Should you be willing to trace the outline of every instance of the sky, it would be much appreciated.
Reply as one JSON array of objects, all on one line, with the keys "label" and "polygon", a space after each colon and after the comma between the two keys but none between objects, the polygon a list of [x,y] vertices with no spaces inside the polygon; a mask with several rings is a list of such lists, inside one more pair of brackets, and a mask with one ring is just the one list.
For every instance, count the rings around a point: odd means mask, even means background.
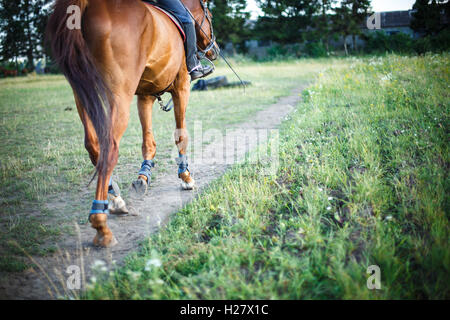
[{"label": "sky", "polygon": [[[372,9],[376,12],[387,11],[406,10],[411,9],[416,0],[372,0]],[[255,0],[248,0],[248,9],[252,14],[252,18],[256,18],[260,12],[260,11],[255,2]]]}]

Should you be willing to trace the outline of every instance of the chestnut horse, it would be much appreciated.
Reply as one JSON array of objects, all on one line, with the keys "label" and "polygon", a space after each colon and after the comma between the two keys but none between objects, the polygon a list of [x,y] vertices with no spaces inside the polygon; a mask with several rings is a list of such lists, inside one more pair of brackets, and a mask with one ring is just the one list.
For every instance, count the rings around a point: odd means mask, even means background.
[{"label": "chestnut horse", "polygon": [[[172,94],[176,126],[175,141],[180,155],[179,162],[179,176],[184,189],[192,189],[194,181],[189,173],[186,154],[188,140],[186,128],[185,115],[190,93],[190,80],[185,61],[184,43],[179,31],[169,17],[158,9],[139,0],[57,0],[48,24],[47,35],[50,40],[53,56],[72,87],[78,111],[85,130],[85,146],[98,175],[96,192],[89,220],[92,227],[98,231],[93,241],[96,246],[108,247],[118,243],[107,225],[108,209],[126,213],[124,202],[111,178],[113,170],[118,160],[120,141],[127,127],[130,113],[130,105],[134,95],[138,95],[138,108],[143,134],[142,152],[144,160],[138,179],[134,185],[145,189],[150,182],[150,174],[156,152],[156,145],[152,131],[152,108],[157,96],[166,91]],[[214,41],[210,13],[203,0],[182,0],[196,20],[197,45],[211,61],[217,58],[219,50]],[[73,6],[77,6],[82,17],[81,28],[69,28],[68,19],[72,19]],[[108,193],[113,200],[108,204]]]}]

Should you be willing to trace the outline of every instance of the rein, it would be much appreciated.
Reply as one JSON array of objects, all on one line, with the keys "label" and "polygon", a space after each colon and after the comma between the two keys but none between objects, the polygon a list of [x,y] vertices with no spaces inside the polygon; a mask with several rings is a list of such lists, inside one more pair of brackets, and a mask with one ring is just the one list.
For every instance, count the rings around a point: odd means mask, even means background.
[{"label": "rein", "polygon": [[[233,68],[229,62],[224,56],[221,51],[217,49],[215,45],[216,39],[213,28],[212,19],[203,0],[199,0],[199,1],[204,13],[203,18],[201,23],[199,24],[188,8],[181,2],[184,7],[191,17],[194,22],[199,28],[203,34],[209,41],[208,45],[203,49],[197,44],[198,55],[199,59],[204,59],[208,61],[215,70],[213,62],[206,57],[207,52],[213,49],[216,49],[216,51],[239,80],[244,90],[244,94],[246,88],[245,84],[241,78]],[[160,109],[168,113],[173,107],[173,103],[171,106],[172,97],[166,105],[164,105],[161,96],[173,85],[171,84],[164,90],[159,93],[152,95],[157,98],[160,105]],[[211,37],[209,37],[203,29],[203,26],[206,20],[209,22],[211,30]]]},{"label": "rein", "polygon": [[[190,11],[185,7],[189,14],[205,37],[210,40],[208,46],[204,49],[200,48],[198,44],[197,45],[198,49],[201,53],[198,58],[207,60],[213,67],[215,67],[213,63],[206,57],[206,53],[215,47],[215,43],[216,39],[214,32],[212,21],[210,16],[207,12],[207,9],[203,0],[199,0],[200,3],[204,12],[203,20],[202,20],[201,24],[198,23]],[[246,87],[244,82],[233,68],[229,62],[224,56],[220,50],[217,50],[220,57],[224,60],[227,65],[239,80],[243,88],[245,94],[245,89]],[[210,24],[211,30],[211,39],[202,28],[206,18]]]},{"label": "rein", "polygon": [[200,48],[200,47],[197,43],[198,51],[201,53],[197,55],[200,57],[198,58],[202,59],[206,58],[206,53],[215,47],[216,38],[214,32],[212,21],[210,14],[208,14],[208,12],[204,2],[201,0],[199,0],[202,7],[204,13],[203,18],[201,24],[200,24],[196,21],[192,15],[188,9],[188,11],[192,18],[199,27],[199,28],[206,37],[207,38],[209,38],[206,34],[203,29],[203,25],[206,19],[210,25],[211,31],[211,36],[210,41],[206,48],[204,49]]}]

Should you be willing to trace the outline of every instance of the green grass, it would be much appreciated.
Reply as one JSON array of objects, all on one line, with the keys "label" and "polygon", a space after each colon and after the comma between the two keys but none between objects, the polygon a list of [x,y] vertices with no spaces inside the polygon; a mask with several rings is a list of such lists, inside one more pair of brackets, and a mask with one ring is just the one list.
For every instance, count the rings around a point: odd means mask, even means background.
[{"label": "green grass", "polygon": [[[449,232],[449,96],[450,55],[446,54],[420,57],[400,57],[395,55],[374,59],[351,59],[346,69],[329,69],[319,74],[314,85],[304,92],[304,101],[283,125],[280,134],[280,165],[276,174],[271,176],[261,175],[262,167],[246,163],[236,166],[197,199],[176,215],[166,228],[145,241],[140,251],[129,256],[124,267],[111,273],[100,274],[89,285],[85,298],[94,299],[398,299],[449,299],[450,267]],[[366,272],[369,265],[379,265],[381,272],[381,290],[369,290],[366,285],[369,276]]]},{"label": "green grass", "polygon": [[[94,185],[85,188],[94,171],[84,146],[83,128],[74,104],[72,92],[63,76],[32,76],[22,78],[0,79],[0,271],[21,271],[29,265],[21,258],[21,251],[9,242],[13,240],[31,254],[47,254],[61,236],[63,229],[73,225],[73,221],[86,224],[88,210],[94,194]],[[192,135],[194,121],[202,121],[203,130],[214,128],[222,130],[231,125],[244,121],[256,112],[277,101],[279,97],[288,95],[292,89],[308,81],[321,69],[333,64],[333,60],[302,60],[304,61],[257,64],[250,63],[234,65],[242,78],[253,83],[244,92],[241,88],[202,92],[193,92],[187,114],[188,129]],[[128,188],[140,167],[142,160],[141,151],[142,135],[134,100],[132,105],[130,122],[120,147],[120,158],[114,174],[126,198]],[[161,112],[155,104],[153,126],[157,144],[156,162],[160,164],[155,174],[156,178],[162,173],[166,163],[172,164],[174,174],[177,166],[171,157],[173,147],[173,132],[175,125],[173,114]],[[237,80],[224,64],[219,64],[215,76],[226,75],[231,82]]]}]

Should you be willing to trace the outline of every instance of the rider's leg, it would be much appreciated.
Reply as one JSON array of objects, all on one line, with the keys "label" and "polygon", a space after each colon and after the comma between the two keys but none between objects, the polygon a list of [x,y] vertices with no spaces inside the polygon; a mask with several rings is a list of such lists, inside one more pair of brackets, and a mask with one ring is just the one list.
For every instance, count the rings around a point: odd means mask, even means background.
[{"label": "rider's leg", "polygon": [[200,62],[197,56],[197,43],[196,32],[195,28],[194,23],[190,22],[191,23],[184,23],[184,27],[186,35],[186,62],[188,71],[191,76],[191,81],[199,78],[204,77],[212,73],[215,70],[210,66],[203,66]]},{"label": "rider's leg", "polygon": [[182,22],[185,30],[186,36],[186,42],[185,46],[186,50],[186,62],[188,71],[191,76],[191,81],[208,75],[215,70],[210,66],[203,66],[200,62],[197,57],[197,40],[195,27],[193,19],[185,7],[180,0],[158,0],[158,4],[163,8],[166,9],[176,15],[178,19]]}]

